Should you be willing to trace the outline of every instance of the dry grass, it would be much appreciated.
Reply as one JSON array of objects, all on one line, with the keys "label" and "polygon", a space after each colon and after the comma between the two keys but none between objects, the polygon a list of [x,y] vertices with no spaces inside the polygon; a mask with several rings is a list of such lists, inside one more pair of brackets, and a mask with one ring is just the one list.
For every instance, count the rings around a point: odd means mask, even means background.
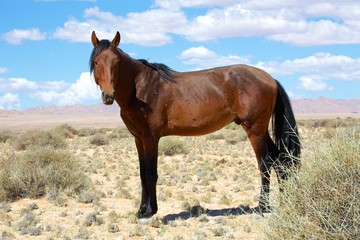
[{"label": "dry grass", "polygon": [[65,148],[67,145],[65,141],[64,137],[57,133],[52,131],[31,130],[21,134],[14,140],[14,146],[16,150],[26,150],[27,148],[38,147],[47,147],[59,148],[57,149]]},{"label": "dry grass", "polygon": [[12,131],[6,130],[0,130],[0,143],[4,143],[9,140],[10,140],[14,137],[14,133],[10,132]]},{"label": "dry grass", "polygon": [[109,141],[108,136],[107,136],[103,134],[98,133],[96,134],[90,138],[90,144],[97,145],[95,146],[100,146],[109,144]]},{"label": "dry grass", "polygon": [[303,165],[301,171],[294,176],[291,180],[286,183],[284,194],[280,195],[280,199],[276,205],[276,210],[267,221],[265,227],[265,234],[270,239],[357,239],[360,235],[360,156],[359,152],[360,146],[360,127],[355,128],[337,129],[330,141],[325,142],[316,142],[311,156],[303,160]]},{"label": "dry grass", "polygon": [[[281,216],[279,211],[265,215],[265,219],[255,214],[231,214],[239,207],[256,206],[259,196],[259,175],[254,154],[243,130],[235,124],[231,124],[219,132],[203,137],[171,137],[162,139],[160,143],[158,194],[159,213],[147,222],[138,221],[135,217],[140,201],[141,190],[138,159],[133,137],[123,128],[75,129],[68,125],[62,125],[50,131],[30,131],[22,133],[0,133],[5,138],[0,143],[0,239],[200,239],[291,239],[297,236],[282,232],[287,223],[297,228],[295,216],[292,221],[288,216]],[[300,133],[303,145],[303,167],[296,183],[300,184],[304,173],[315,169],[316,164],[323,163],[327,158],[348,159],[348,168],[355,153],[355,162],[360,162],[356,153],[359,144],[360,130],[348,132],[360,123],[355,119],[337,120],[319,122],[319,120],[300,122]],[[300,191],[303,195],[324,192],[313,197],[313,201],[318,202],[317,209],[323,206],[340,206],[345,202],[349,203],[341,208],[343,224],[335,236],[342,240],[350,236],[358,226],[350,227],[354,215],[359,214],[351,207],[358,207],[358,202],[351,202],[351,197],[342,200],[337,195],[342,189],[331,192],[329,196],[325,194],[325,186],[335,186],[334,179],[338,179],[345,186],[349,179],[357,180],[353,176],[354,172],[347,172],[347,181],[336,175],[341,166],[325,164],[321,169],[308,176],[308,181],[316,178],[318,188],[309,191],[308,187]],[[306,214],[307,230],[312,230],[319,221],[334,216],[329,214],[316,219],[316,215]],[[287,190],[281,203],[291,202],[297,191]],[[311,207],[304,205],[308,202],[298,200],[302,214]],[[277,191],[272,191],[271,202],[276,206],[278,198]],[[263,219],[271,221],[273,225],[266,224],[265,233],[262,227]],[[272,190],[278,189],[274,175],[272,181]],[[331,177],[318,178],[328,171]],[[289,206],[288,213],[295,213],[296,209]],[[296,229],[306,234],[311,234],[300,227]],[[276,230],[280,234],[287,237],[276,238]],[[340,233],[343,229],[346,235],[342,238]],[[347,137],[343,137],[339,132],[344,132]],[[286,224],[282,225],[281,220],[287,220]],[[351,154],[345,158],[344,152]],[[328,213],[334,213],[327,207]]]},{"label": "dry grass", "polygon": [[168,156],[172,156],[176,154],[186,154],[189,152],[189,148],[185,142],[184,140],[179,137],[165,137],[160,140],[159,147],[159,154],[162,154]]},{"label": "dry grass", "polygon": [[54,131],[59,134],[67,138],[73,138],[78,134],[78,130],[74,128],[68,124],[63,124],[54,128]]},{"label": "dry grass", "polygon": [[82,190],[88,188],[90,184],[89,180],[81,170],[79,165],[70,153],[63,150],[58,150],[48,147],[41,148],[37,148],[16,155],[12,158],[5,161],[0,172],[0,201],[14,200],[26,197],[37,198],[45,195],[47,191],[55,190],[65,190],[69,193],[78,193]]}]

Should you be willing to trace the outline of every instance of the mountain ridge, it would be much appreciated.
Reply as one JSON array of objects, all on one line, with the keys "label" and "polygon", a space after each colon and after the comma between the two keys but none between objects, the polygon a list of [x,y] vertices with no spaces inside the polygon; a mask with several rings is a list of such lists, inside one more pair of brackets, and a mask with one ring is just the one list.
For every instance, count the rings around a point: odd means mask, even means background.
[{"label": "mountain ridge", "polygon": [[[324,97],[313,99],[307,98],[295,99],[291,99],[292,106],[295,114],[313,114],[330,113],[334,114],[339,113],[345,114],[346,113],[356,114],[360,114],[360,98],[350,99],[332,99]],[[40,114],[73,115],[108,115],[119,114],[120,110],[117,104],[115,103],[112,105],[106,105],[99,103],[100,104],[86,105],[78,104],[74,105],[60,106],[36,106],[21,110],[0,110],[0,113],[27,114]]]}]

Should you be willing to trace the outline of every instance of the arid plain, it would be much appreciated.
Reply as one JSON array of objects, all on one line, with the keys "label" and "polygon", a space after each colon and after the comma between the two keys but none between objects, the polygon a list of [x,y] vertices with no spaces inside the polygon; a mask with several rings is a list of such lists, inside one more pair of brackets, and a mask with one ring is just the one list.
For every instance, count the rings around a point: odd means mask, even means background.
[{"label": "arid plain", "polygon": [[[260,179],[254,154],[243,130],[234,124],[210,135],[198,137],[165,137],[160,144],[158,194],[159,210],[155,217],[147,221],[138,221],[135,217],[140,198],[140,189],[139,168],[134,140],[124,127],[117,113],[106,109],[104,113],[88,114],[79,112],[63,114],[53,113],[0,111],[0,132],[11,135],[7,140],[0,142],[1,162],[32,150],[18,150],[16,145],[22,135],[29,134],[29,130],[59,134],[65,143],[64,149],[79,163],[79,170],[91,179],[91,186],[75,194],[68,194],[66,189],[61,189],[53,199],[48,189],[43,195],[33,198],[26,197],[13,201],[0,203],[0,239],[264,239],[263,225],[266,220],[272,217],[270,213],[262,217],[258,214],[239,212],[239,206],[256,207],[259,195]],[[341,127],[344,121],[359,117],[355,114],[326,114],[297,114],[303,151],[302,159],[311,158],[315,148],[319,147],[325,139],[329,139],[337,127]],[[278,197],[278,184],[273,173],[271,202]],[[325,118],[333,119],[330,127]],[[172,146],[179,146],[172,152]],[[198,214],[199,209],[204,212]]]}]

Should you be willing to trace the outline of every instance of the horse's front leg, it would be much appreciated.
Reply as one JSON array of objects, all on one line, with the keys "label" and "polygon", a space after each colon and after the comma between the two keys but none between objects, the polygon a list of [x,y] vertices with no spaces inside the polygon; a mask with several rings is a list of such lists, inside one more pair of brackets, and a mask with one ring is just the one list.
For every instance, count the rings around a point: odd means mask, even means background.
[{"label": "horse's front leg", "polygon": [[135,138],[135,141],[138,154],[140,169],[140,175],[142,190],[141,197],[141,201],[139,210],[137,214],[139,216],[141,216],[146,213],[149,203],[149,193],[147,183],[146,184],[145,166],[144,161],[145,163],[144,154],[144,147],[141,139],[137,138]]},{"label": "horse's front leg", "polygon": [[145,140],[136,139],[136,145],[138,150],[140,167],[140,175],[142,187],[142,192],[140,208],[137,214],[137,218],[146,218],[150,217],[156,213],[158,209],[156,195],[157,172],[158,143],[158,140],[156,141],[152,139],[150,141],[149,139]]}]

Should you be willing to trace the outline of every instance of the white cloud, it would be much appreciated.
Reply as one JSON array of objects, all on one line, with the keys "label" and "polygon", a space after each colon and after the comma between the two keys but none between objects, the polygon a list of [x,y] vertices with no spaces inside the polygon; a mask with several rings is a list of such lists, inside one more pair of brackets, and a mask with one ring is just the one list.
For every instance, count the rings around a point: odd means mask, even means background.
[{"label": "white cloud", "polygon": [[0,96],[0,109],[7,110],[12,109],[16,109],[20,107],[20,100],[17,94],[7,93],[2,96]]},{"label": "white cloud", "polygon": [[90,72],[83,72],[80,76],[76,81],[76,82],[70,85],[65,89],[61,90],[62,87],[57,89],[47,90],[48,91],[43,90],[34,92],[31,97],[41,100],[49,104],[60,105],[68,105],[84,103],[85,101],[92,100],[100,99],[101,92],[98,88],[95,83],[90,77]]},{"label": "white cloud", "polygon": [[22,41],[25,40],[40,41],[45,39],[45,33],[39,32],[41,31],[37,28],[34,28],[25,30],[19,29],[15,29],[4,34],[3,37],[7,42],[11,44],[18,45],[22,44]]},{"label": "white cloud", "polygon": [[281,62],[271,61],[273,62],[260,62],[255,65],[260,68],[261,68],[270,73],[275,77],[283,75],[293,76],[298,79],[300,88],[312,91],[331,91],[335,88],[329,85],[325,82],[330,80],[355,81],[360,81],[360,58],[353,58],[343,55],[334,55],[327,53],[320,52],[308,57],[289,60]]},{"label": "white cloud", "polygon": [[216,53],[210,50],[203,46],[198,46],[200,47],[193,47],[183,51],[180,55],[179,57],[180,59],[199,58],[203,59],[206,58],[214,58],[218,55]]},{"label": "white cloud", "polygon": [[64,27],[62,28],[57,28],[53,35],[54,38],[63,39],[69,40],[75,42],[86,42],[90,41],[90,34],[92,30],[97,28],[97,27],[88,23],[84,22],[79,22],[78,20],[74,19],[69,19],[68,21],[64,23]]},{"label": "white cloud", "polygon": [[156,5],[162,8],[169,9],[192,8],[190,7],[209,7],[218,6],[222,7],[231,5],[236,3],[240,1],[238,0],[195,0],[197,1],[191,0],[155,0],[155,5]]},{"label": "white cloud", "polygon": [[[326,82],[331,80],[334,81],[340,80],[345,81],[360,81],[360,58],[353,58],[343,55],[334,55],[327,53],[320,52],[308,57],[289,60],[281,62],[272,61],[268,62],[259,62],[254,65],[270,73],[276,78],[283,76],[290,76],[294,79],[298,79],[298,84],[299,88],[310,91],[332,91],[336,89]],[[220,55],[215,52],[210,50],[203,46],[189,48],[182,52],[178,58],[182,60],[183,64],[192,65],[197,69],[195,70],[235,64],[251,64],[248,58],[235,55],[227,55],[229,56]]]},{"label": "white cloud", "polygon": [[223,8],[219,8],[210,10],[205,14],[197,17],[189,24],[183,28],[182,34],[191,40],[200,41],[205,41],[228,37],[255,36],[262,36],[273,40],[280,41],[290,44],[304,46],[318,45],[360,43],[360,25],[357,17],[360,11],[360,4],[354,1],[342,2],[331,2],[297,1],[256,1],[246,1]]},{"label": "white cloud", "polygon": [[256,66],[266,70],[273,74],[280,75],[303,74],[309,75],[313,75],[321,76],[322,79],[341,80],[347,80],[349,81],[353,80],[360,81],[360,58],[352,58],[348,56],[342,55],[335,55],[328,53],[320,52],[310,56],[303,58],[299,58],[291,60],[287,60],[283,62],[274,62],[276,61],[265,63],[260,61]]},{"label": "white cloud", "polygon": [[268,36],[274,34],[287,33],[289,29],[297,31],[304,31],[306,24],[304,20],[294,19],[287,19],[285,14],[279,11],[275,15],[273,12],[261,11],[256,11],[246,8],[241,4],[238,4],[222,9],[214,9],[209,11],[204,15],[196,17],[192,22],[183,28],[182,32],[189,40],[202,41],[214,40],[219,38],[249,36]]},{"label": "white cloud", "polygon": [[[251,36],[261,36],[276,41],[280,41],[290,44],[304,46],[334,44],[360,43],[360,25],[358,18],[360,11],[360,3],[354,0],[340,1],[324,1],[298,0],[290,1],[274,0],[264,1],[256,0],[250,1],[222,0],[197,1],[189,0],[156,0],[152,9],[141,12],[131,12],[124,16],[117,16],[110,12],[103,11],[97,7],[84,9],[83,20],[71,18],[55,31],[52,37],[78,42],[89,42],[91,30],[96,30],[101,38],[112,39],[116,31],[121,31],[123,42],[149,46],[157,46],[172,43],[172,34],[180,35],[192,41],[211,41],[221,38]],[[187,14],[186,8],[203,8],[207,10],[204,14],[193,17]]]},{"label": "white cloud", "polygon": [[154,9],[142,12],[135,13],[137,12],[128,13],[126,17],[116,16],[109,12],[103,12],[97,7],[89,8],[84,11],[84,15],[85,21],[80,21],[76,19],[69,19],[62,28],[58,28],[53,35],[55,38],[66,39],[78,42],[86,42],[90,41],[90,33],[95,30],[100,39],[105,38],[112,39],[117,31],[120,31],[122,35],[122,42],[133,43],[149,46],[157,46],[171,43],[172,39],[168,33],[170,33],[180,25],[185,25],[187,21],[183,12],[166,10],[167,9]]},{"label": "white cloud", "polygon": [[5,68],[0,67],[0,74],[6,73],[8,70]]},{"label": "white cloud", "polygon": [[14,90],[18,90],[27,89],[31,90],[38,89],[39,87],[37,83],[33,81],[30,81],[24,78],[9,78],[10,82],[9,83],[9,87]]},{"label": "white cloud", "polygon": [[334,88],[321,80],[322,79],[316,79],[316,77],[304,76],[299,78],[300,87],[303,89],[311,91],[330,91],[334,90]]},{"label": "white cloud", "polygon": [[63,81],[53,81],[37,82],[29,80],[25,78],[10,78],[6,79],[0,78],[0,92],[13,92],[11,93],[18,92],[27,93],[37,91],[46,91],[51,90],[58,91],[62,91],[67,88],[69,84]]},{"label": "white cloud", "polygon": [[248,58],[236,55],[226,55],[228,56],[219,55],[203,46],[193,47],[183,51],[178,58],[182,60],[183,64],[190,65],[194,65],[196,69],[205,69],[207,68],[223,66],[237,64],[246,64],[250,62]]},{"label": "white cloud", "polygon": [[79,104],[94,100],[99,100],[101,97],[101,92],[95,83],[94,79],[91,77],[89,72],[83,72],[77,80],[73,83],[69,83],[62,81],[49,81],[37,82],[29,80],[25,78],[7,78],[9,79],[0,78],[0,93],[6,94],[2,97],[0,97],[0,109],[8,109],[19,108],[20,104],[20,97],[25,96],[35,99],[37,99],[47,104],[56,105],[64,105]]},{"label": "white cloud", "polygon": [[306,27],[303,31],[298,31],[294,32],[290,31],[286,33],[275,34],[268,37],[271,39],[281,41],[289,44],[301,46],[321,45],[340,44],[353,44],[360,43],[360,31],[356,31],[351,27],[340,24],[327,20],[322,20],[315,22],[307,22]]}]

